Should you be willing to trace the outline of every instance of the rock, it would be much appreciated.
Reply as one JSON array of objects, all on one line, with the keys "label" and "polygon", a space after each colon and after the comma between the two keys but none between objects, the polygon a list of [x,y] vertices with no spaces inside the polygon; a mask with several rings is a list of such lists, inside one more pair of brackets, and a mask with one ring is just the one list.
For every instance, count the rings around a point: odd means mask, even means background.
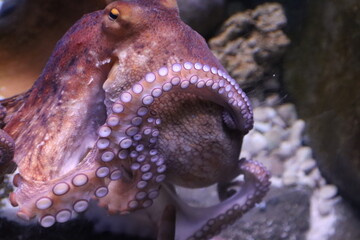
[{"label": "rock", "polygon": [[280,157],[285,158],[286,158],[293,155],[296,150],[297,146],[292,143],[293,142],[287,141],[285,141],[281,143],[279,149],[278,148],[277,153]]},{"label": "rock", "polygon": [[298,179],[295,172],[287,171],[289,172],[284,172],[282,179],[284,186],[292,186],[296,185]]},{"label": "rock", "polygon": [[309,189],[302,187],[296,188],[271,188],[269,193],[265,198],[263,204],[251,210],[233,225],[219,235],[225,239],[259,239],[264,240],[287,239],[305,240],[306,233],[309,227],[309,220],[310,204],[309,200],[311,195]]},{"label": "rock", "polygon": [[295,154],[296,161],[300,163],[300,164],[304,162],[306,160],[311,158],[312,156],[312,151],[310,147],[306,146],[301,146],[303,147],[298,148]]},{"label": "rock", "polygon": [[336,186],[332,185],[326,185],[321,187],[318,193],[320,198],[325,200],[330,199],[335,197],[337,193],[337,189]]},{"label": "rock", "polygon": [[265,132],[264,137],[266,138],[268,145],[269,150],[272,150],[278,148],[283,138],[285,138],[284,133],[284,129],[281,128],[277,126],[272,127],[269,131]]},{"label": "rock", "polygon": [[273,32],[281,28],[286,25],[287,21],[282,8],[277,4],[268,4],[266,8],[264,7],[259,7],[255,9],[252,13],[252,17],[255,21],[255,24],[258,29],[264,32]]},{"label": "rock", "polygon": [[316,197],[315,193],[311,199],[312,210],[311,215],[311,226],[309,231],[307,235],[307,240],[354,240],[360,239],[360,217],[359,212],[354,211],[353,207],[349,205],[346,201],[338,197],[336,199],[326,200],[321,199]]},{"label": "rock", "polygon": [[313,169],[316,167],[316,161],[313,159],[307,159],[301,163],[300,166],[300,170],[307,174]]},{"label": "rock", "polygon": [[287,124],[285,123],[281,117],[277,116],[272,119],[273,123],[282,128],[285,129],[287,128]]},{"label": "rock", "polygon": [[314,189],[315,188],[317,183],[312,177],[308,176],[300,176],[302,177],[298,177],[298,184],[306,186],[312,189]]},{"label": "rock", "polygon": [[298,119],[295,107],[295,105],[290,103],[280,105],[277,109],[277,111],[279,115],[287,124],[288,125],[292,125],[296,119]]},{"label": "rock", "polygon": [[246,149],[245,150],[243,146],[241,153],[240,154],[240,159],[243,158],[248,159],[252,159],[253,158],[253,154],[250,154]]},{"label": "rock", "polygon": [[272,176],[280,176],[283,174],[284,170],[284,165],[282,161],[277,157],[273,155],[271,155],[263,159],[263,161],[262,161],[267,168],[271,173]]},{"label": "rock", "polygon": [[349,204],[344,201],[339,201],[333,206],[335,211],[336,216],[338,216],[335,223],[333,227],[333,228],[337,230],[330,236],[328,240],[351,240],[360,239],[360,212],[358,211],[354,211],[353,207],[349,206]]},{"label": "rock", "polygon": [[326,217],[327,216],[332,212],[334,203],[331,201],[324,201],[319,205],[318,206],[317,210],[322,217]]},{"label": "rock", "polygon": [[359,12],[360,4],[359,0],[346,0],[342,1],[332,0],[321,0],[317,1],[308,1],[307,6],[307,19],[299,24],[303,28],[294,28],[292,37],[293,41],[292,47],[286,56],[284,66],[284,79],[289,93],[295,101],[300,117],[306,121],[307,125],[308,144],[313,148],[315,157],[322,172],[328,181],[338,186],[340,193],[353,202],[360,208],[360,196],[359,192],[360,178],[360,83],[358,79],[360,75],[360,16]]},{"label": "rock", "polygon": [[275,188],[279,188],[284,187],[283,182],[283,180],[281,178],[272,176],[271,181],[271,186]]},{"label": "rock", "polygon": [[271,123],[261,122],[256,122],[255,120],[254,125],[254,129],[262,133],[266,133],[267,132],[271,129]]},{"label": "rock", "polygon": [[310,177],[321,186],[326,184],[325,181],[326,180],[322,177],[320,172],[318,168],[316,168],[309,173],[309,177]]},{"label": "rock", "polygon": [[304,120],[300,119],[298,120],[297,120],[291,125],[290,132],[289,140],[293,142],[295,144],[299,146],[301,142],[302,138],[302,135],[305,128],[305,124]]},{"label": "rock", "polygon": [[267,169],[271,172],[271,176],[274,176],[281,177],[284,171],[284,165],[282,161],[277,157],[273,155],[269,155],[269,151],[266,149],[265,149],[256,154],[252,159],[263,164],[266,168]]},{"label": "rock", "polygon": [[254,87],[259,88],[260,84],[268,74],[276,69],[276,65],[279,61],[289,43],[288,39],[281,30],[287,22],[281,5],[277,3],[269,3],[258,6],[255,10],[248,10],[244,12],[237,13],[230,17],[222,26],[218,35],[209,40],[209,44],[214,53],[229,72],[231,76],[237,80],[243,88]]},{"label": "rock", "polygon": [[275,110],[273,108],[269,107],[256,107],[258,108],[254,108],[254,121],[257,122],[266,122],[274,118],[277,114]]},{"label": "rock", "polygon": [[268,145],[267,142],[266,138],[263,135],[256,131],[252,130],[249,134],[244,137],[243,148],[247,151],[252,155],[254,155],[258,153],[262,150],[266,149]]}]

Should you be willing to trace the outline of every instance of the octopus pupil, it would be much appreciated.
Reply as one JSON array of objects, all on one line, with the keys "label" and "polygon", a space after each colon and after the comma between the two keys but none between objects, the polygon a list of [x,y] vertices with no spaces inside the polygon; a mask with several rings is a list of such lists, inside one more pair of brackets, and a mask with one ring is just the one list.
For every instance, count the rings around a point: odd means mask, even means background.
[{"label": "octopus pupil", "polygon": [[110,20],[116,20],[118,16],[119,15],[116,15],[111,12],[110,11],[109,16]]}]

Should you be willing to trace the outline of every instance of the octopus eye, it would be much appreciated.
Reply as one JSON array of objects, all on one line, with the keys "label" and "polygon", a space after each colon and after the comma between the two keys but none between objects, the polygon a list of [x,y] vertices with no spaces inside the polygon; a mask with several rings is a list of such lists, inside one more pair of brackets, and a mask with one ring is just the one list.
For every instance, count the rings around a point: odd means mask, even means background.
[{"label": "octopus eye", "polygon": [[119,10],[115,9],[117,8],[112,8],[110,12],[109,13],[109,19],[113,21],[115,21],[118,17],[120,14]]}]

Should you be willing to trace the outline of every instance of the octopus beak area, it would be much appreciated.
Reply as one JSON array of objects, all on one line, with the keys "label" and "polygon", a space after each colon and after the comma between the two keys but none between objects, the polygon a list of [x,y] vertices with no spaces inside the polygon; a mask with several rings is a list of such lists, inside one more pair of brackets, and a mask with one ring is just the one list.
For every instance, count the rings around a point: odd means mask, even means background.
[{"label": "octopus beak area", "polygon": [[[143,208],[151,205],[153,200],[158,194],[160,183],[164,181],[166,176],[167,181],[189,187],[199,187],[222,181],[226,181],[238,174],[237,169],[238,159],[243,136],[251,129],[253,122],[250,104],[246,96],[234,80],[223,71],[216,68],[198,63],[184,62],[165,66],[144,75],[142,79],[125,90],[118,93],[116,98],[105,97],[110,101],[106,103],[108,116],[105,122],[98,130],[99,137],[96,146],[99,151],[99,156],[97,175],[101,177],[107,177],[111,180],[107,187],[107,195],[100,198],[100,205],[108,208],[109,212],[128,212],[139,208]],[[112,88],[105,90],[107,94],[113,96]]]}]

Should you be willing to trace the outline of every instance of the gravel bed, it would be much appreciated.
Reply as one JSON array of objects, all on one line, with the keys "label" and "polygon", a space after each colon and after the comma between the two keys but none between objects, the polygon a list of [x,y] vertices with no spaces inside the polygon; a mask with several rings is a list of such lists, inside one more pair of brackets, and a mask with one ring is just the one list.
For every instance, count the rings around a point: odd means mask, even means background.
[{"label": "gravel bed", "polygon": [[242,149],[241,156],[261,162],[271,171],[272,175],[271,179],[273,188],[281,188],[290,187],[295,188],[300,186],[310,188],[312,193],[310,200],[310,220],[309,229],[306,239],[313,240],[326,239],[333,234],[333,225],[335,224],[337,217],[334,207],[341,199],[338,195],[337,187],[328,183],[321,175],[313,155],[312,149],[304,144],[306,137],[304,133],[306,126],[306,122],[298,118],[295,105],[291,103],[283,103],[277,94],[273,94],[261,102],[255,99],[252,100],[254,107],[254,128],[245,136]]}]

